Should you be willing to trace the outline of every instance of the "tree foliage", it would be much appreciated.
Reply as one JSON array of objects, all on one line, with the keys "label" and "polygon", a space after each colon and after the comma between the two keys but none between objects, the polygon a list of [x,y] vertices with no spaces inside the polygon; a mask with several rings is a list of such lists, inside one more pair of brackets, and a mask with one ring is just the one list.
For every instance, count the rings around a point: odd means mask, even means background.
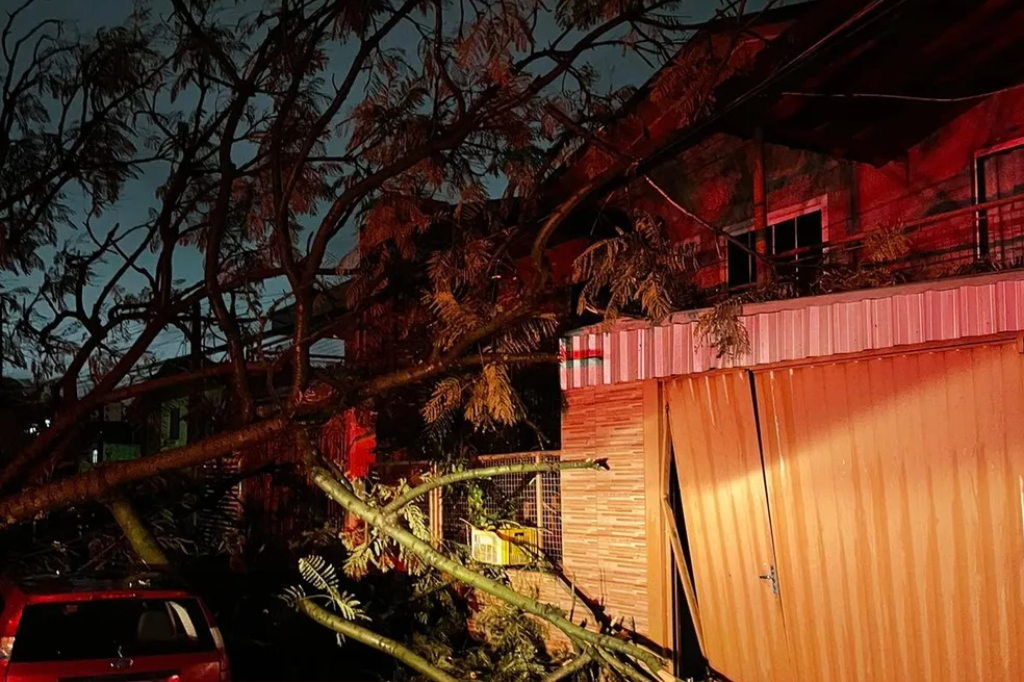
[{"label": "tree foliage", "polygon": [[[637,161],[613,155],[569,192],[558,184],[567,169],[636,92],[602,79],[601,55],[625,55],[657,67],[671,62],[692,31],[682,18],[693,9],[683,0],[378,0],[258,0],[173,0],[164,14],[136,11],[121,24],[85,36],[59,21],[28,22],[30,0],[9,12],[0,40],[0,276],[4,362],[29,368],[49,387],[50,425],[0,466],[0,526],[15,524],[135,489],[141,482],[304,430],[348,408],[379,407],[412,390],[424,423],[441,430],[456,422],[496,432],[530,422],[529,405],[514,385],[517,368],[557,361],[555,336],[568,320],[565,293],[553,281],[546,252],[565,222]],[[62,463],[74,462],[84,420],[105,403],[212,386],[227,390],[225,428],[175,450],[50,480]],[[681,301],[690,271],[687,252],[669,244],[661,226],[641,215],[614,238],[590,249],[577,265],[582,307],[663,317]],[[421,515],[406,505],[399,517],[373,518],[362,544],[351,544],[345,570],[356,576],[401,564],[423,576],[439,571]],[[645,652],[573,630],[563,617],[484,575],[482,584],[513,606],[568,627],[585,651],[607,648],[613,656],[652,661]],[[178,333],[199,339],[208,351],[173,378],[152,373],[152,361]],[[325,564],[310,558],[303,576],[331,599],[335,612],[306,614],[325,624],[360,620],[354,603],[335,591]],[[378,510],[401,492],[335,479],[351,508]],[[353,342],[344,367],[320,368],[312,361],[311,346],[329,335]],[[490,641],[492,649],[518,651],[531,636],[524,625],[523,639]],[[271,318],[286,310],[287,332],[270,343]],[[487,673],[524,680],[540,672],[528,667]],[[135,197],[143,181],[157,190],[141,212]],[[358,250],[344,257],[344,246],[357,240]],[[396,644],[375,640],[383,651]]]}]

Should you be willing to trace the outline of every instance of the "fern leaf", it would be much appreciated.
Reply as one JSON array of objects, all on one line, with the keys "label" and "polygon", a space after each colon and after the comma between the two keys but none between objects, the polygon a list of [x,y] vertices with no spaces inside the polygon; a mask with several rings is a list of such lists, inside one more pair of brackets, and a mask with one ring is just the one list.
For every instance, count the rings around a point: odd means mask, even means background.
[{"label": "fern leaf", "polygon": [[299,567],[302,578],[308,583],[320,589],[330,592],[336,592],[338,588],[338,577],[334,566],[318,555],[310,555],[299,560]]},{"label": "fern leaf", "polygon": [[306,598],[306,593],[301,585],[291,586],[286,587],[283,593],[278,597],[288,605],[293,607]]},{"label": "fern leaf", "polygon": [[438,382],[435,386],[432,396],[422,409],[422,414],[427,423],[434,423],[461,403],[463,388],[459,378],[449,377]]}]

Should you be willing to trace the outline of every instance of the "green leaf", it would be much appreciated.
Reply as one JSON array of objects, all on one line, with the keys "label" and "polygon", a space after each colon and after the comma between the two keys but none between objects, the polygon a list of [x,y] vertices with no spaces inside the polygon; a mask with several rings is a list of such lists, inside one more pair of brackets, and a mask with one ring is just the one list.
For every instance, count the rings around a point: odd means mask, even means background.
[{"label": "green leaf", "polygon": [[311,555],[299,560],[299,569],[303,579],[308,583],[320,589],[330,592],[336,592],[338,588],[338,577],[334,566],[318,555]]}]

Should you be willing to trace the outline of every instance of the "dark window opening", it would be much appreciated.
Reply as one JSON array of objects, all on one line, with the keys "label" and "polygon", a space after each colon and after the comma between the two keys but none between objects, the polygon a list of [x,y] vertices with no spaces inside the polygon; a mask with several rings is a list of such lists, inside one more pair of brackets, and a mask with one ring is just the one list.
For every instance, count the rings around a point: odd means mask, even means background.
[{"label": "dark window opening", "polygon": [[[765,233],[766,253],[775,257],[776,271],[781,281],[791,283],[801,292],[806,293],[815,279],[822,259],[824,243],[822,211],[818,210],[797,217],[769,225]],[[737,288],[755,284],[757,280],[758,258],[731,240],[728,243],[728,254],[727,271],[729,288]],[[752,251],[756,249],[756,232],[752,231],[735,236],[735,239]]]},{"label": "dark window opening", "polygon": [[215,644],[199,603],[193,599],[102,599],[104,600],[36,604],[25,606],[17,632],[11,658],[12,663],[82,660],[167,655],[215,651]]},{"label": "dark window opening", "polygon": [[757,259],[750,253],[742,248],[740,243],[752,252],[756,247],[756,236],[754,231],[734,236],[735,241],[729,239],[728,246],[728,288],[735,288],[754,284],[757,280]]},{"label": "dark window opening", "polygon": [[127,445],[136,445],[140,440],[138,427],[128,422],[104,422],[100,423],[97,429],[100,441],[106,444]]},{"label": "dark window opening", "polygon": [[180,407],[174,406],[169,409],[169,433],[168,437],[170,441],[176,441],[180,439],[181,412]]}]

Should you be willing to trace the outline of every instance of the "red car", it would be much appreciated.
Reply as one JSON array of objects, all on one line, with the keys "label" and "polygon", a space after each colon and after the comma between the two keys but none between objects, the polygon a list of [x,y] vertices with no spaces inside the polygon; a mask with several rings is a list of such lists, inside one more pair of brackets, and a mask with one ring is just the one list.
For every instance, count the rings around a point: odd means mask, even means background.
[{"label": "red car", "polygon": [[231,679],[223,638],[202,601],[194,594],[158,574],[119,579],[43,578],[0,578],[0,682],[164,682],[221,681]]}]

